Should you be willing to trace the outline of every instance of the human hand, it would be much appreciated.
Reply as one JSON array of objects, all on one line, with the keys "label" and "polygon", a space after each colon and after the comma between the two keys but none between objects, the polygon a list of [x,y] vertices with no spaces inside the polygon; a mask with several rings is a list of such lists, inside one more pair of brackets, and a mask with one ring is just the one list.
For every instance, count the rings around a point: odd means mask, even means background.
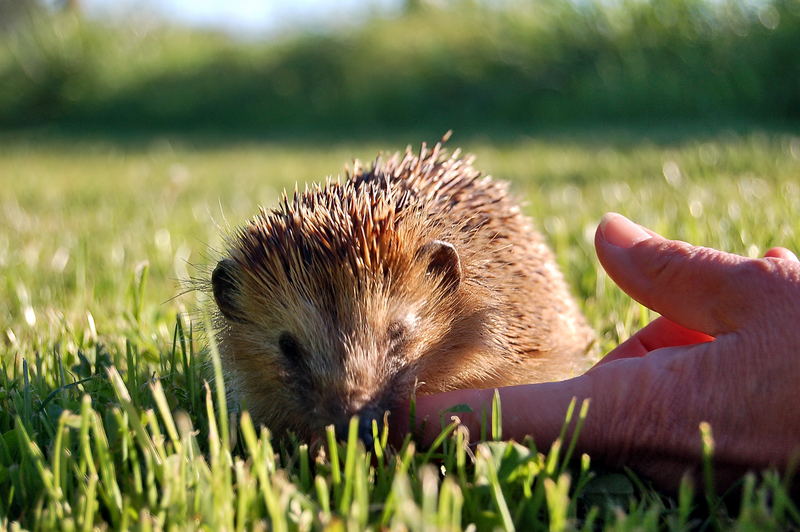
[{"label": "human hand", "polygon": [[[773,247],[764,259],[753,259],[666,239],[616,214],[605,215],[595,235],[595,245],[600,262],[615,282],[633,298],[662,315],[618,347],[584,375],[564,382],[516,386],[499,389],[503,410],[503,436],[518,439],[531,434],[539,446],[549,446],[558,436],[571,398],[592,400],[578,443],[579,449],[607,465],[631,467],[665,487],[676,487],[686,471],[697,473],[701,458],[700,422],[709,421],[715,442],[714,464],[719,483],[727,484],[747,470],[775,467],[784,471],[800,453],[800,264],[789,250]],[[474,413],[458,414],[473,436],[478,434],[480,411],[489,409],[494,390],[464,390],[417,398],[417,419],[429,418],[420,437],[428,443],[439,432],[438,413],[453,405],[467,403]]]}]

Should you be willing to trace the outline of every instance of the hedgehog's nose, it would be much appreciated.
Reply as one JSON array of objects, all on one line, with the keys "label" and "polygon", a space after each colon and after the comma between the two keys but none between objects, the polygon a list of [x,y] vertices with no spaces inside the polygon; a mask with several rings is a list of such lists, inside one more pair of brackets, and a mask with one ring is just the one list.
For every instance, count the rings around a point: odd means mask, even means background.
[{"label": "hedgehog's nose", "polygon": [[362,414],[359,418],[358,436],[365,446],[366,450],[374,450],[374,438],[372,424],[373,419],[377,420],[374,416]]},{"label": "hedgehog's nose", "polygon": [[[365,449],[369,451],[374,449],[374,439],[372,423],[376,421],[379,431],[383,420],[383,411],[376,408],[366,408],[356,413],[358,417],[357,435],[364,445]],[[349,423],[344,423],[336,426],[336,433],[338,438],[343,441],[347,441]]]}]

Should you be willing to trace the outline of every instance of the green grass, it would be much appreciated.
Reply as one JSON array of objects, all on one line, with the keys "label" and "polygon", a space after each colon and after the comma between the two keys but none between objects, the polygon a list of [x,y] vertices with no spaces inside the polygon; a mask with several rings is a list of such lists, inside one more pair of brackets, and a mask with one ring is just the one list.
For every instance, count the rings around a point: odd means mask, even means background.
[{"label": "green grass", "polygon": [[[370,160],[378,150],[401,148],[408,139],[362,142],[219,141],[197,138],[121,141],[56,138],[29,133],[4,136],[0,165],[0,526],[45,530],[102,528],[243,530],[258,528],[281,530],[390,528],[404,530],[512,527],[519,529],[783,529],[800,526],[798,509],[775,474],[749,475],[737,489],[744,495],[741,506],[706,498],[687,484],[676,498],[657,492],[636,476],[598,469],[586,455],[568,460],[570,437],[549,450],[532,443],[489,442],[467,452],[456,430],[430,451],[408,444],[396,452],[379,447],[370,458],[354,441],[324,445],[320,455],[294,441],[278,445],[262,428],[226,415],[221,379],[204,382],[219,368],[203,354],[203,294],[182,294],[178,280],[205,273],[222,232],[253,214],[259,204],[273,204],[282,188],[337,172],[352,156]],[[755,257],[774,244],[800,250],[800,136],[774,131],[643,135],[600,131],[550,135],[454,138],[451,142],[477,154],[477,166],[510,181],[547,236],[606,352],[651,318],[650,313],[628,300],[599,269],[590,244],[594,228],[603,211],[616,210],[666,235]]]}]

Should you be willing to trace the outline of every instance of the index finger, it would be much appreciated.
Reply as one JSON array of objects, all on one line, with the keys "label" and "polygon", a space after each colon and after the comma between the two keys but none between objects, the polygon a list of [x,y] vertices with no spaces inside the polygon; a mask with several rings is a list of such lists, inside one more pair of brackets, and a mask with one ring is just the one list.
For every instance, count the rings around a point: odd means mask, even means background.
[{"label": "index finger", "polygon": [[595,367],[623,358],[641,357],[653,350],[665,347],[671,347],[713,341],[714,337],[701,332],[686,328],[662,316],[657,318],[610,352],[597,363]]}]

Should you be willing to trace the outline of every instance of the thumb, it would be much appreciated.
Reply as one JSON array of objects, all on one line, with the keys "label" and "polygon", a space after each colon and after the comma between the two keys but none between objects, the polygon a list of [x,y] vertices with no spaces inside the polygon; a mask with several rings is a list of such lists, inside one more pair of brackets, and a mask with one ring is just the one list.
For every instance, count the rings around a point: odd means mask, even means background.
[{"label": "thumb", "polygon": [[603,267],[620,288],[642,304],[684,327],[714,336],[737,329],[747,318],[753,295],[748,293],[748,286],[734,274],[740,266],[753,261],[740,256],[665,238],[636,224],[619,214],[609,212],[602,219],[595,236],[596,252]]}]

